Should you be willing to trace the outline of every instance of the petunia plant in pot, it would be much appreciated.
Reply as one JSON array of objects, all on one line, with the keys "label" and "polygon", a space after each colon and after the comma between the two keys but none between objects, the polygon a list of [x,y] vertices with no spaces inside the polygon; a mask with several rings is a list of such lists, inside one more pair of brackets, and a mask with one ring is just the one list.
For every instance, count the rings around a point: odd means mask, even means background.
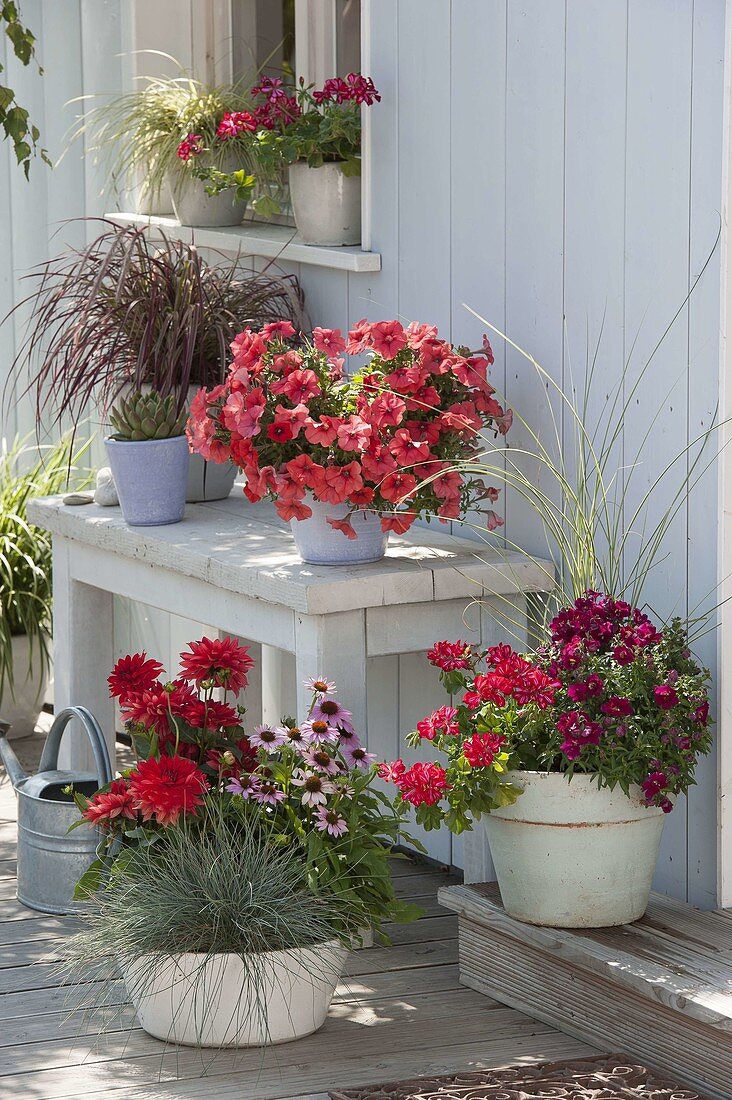
[{"label": "petunia plant in pot", "polygon": [[[279,78],[265,78],[251,90],[257,104],[254,109],[256,170],[265,180],[276,178],[278,172],[288,165],[290,194],[297,230],[305,244],[338,246],[358,244],[361,240],[361,111],[363,106],[370,107],[381,98],[371,79],[359,73],[350,73],[344,78],[332,77],[319,90],[301,80],[293,95]],[[227,186],[226,177],[217,174],[220,185]],[[236,184],[235,177],[229,177],[229,184]],[[266,213],[268,208],[261,206],[259,212]],[[276,211],[270,198],[271,211]]]},{"label": "petunia plant in pot", "polygon": [[[378,560],[383,556],[390,531],[404,534],[419,516],[436,516],[445,523],[484,501],[494,502],[498,493],[476,478],[463,477],[454,471],[455,460],[475,452],[483,428],[505,435],[512,417],[498,402],[488,378],[489,348],[475,354],[441,340],[435,327],[414,323],[405,328],[397,321],[358,322],[345,339],[339,330],[315,328],[311,341],[295,342],[291,324],[274,323],[257,332],[247,329],[232,342],[233,360],[225,384],[199,393],[193,402],[188,429],[192,449],[211,461],[234,461],[246,475],[245,492],[250,501],[272,498],[281,518],[290,520],[302,560],[319,564],[338,564]],[[368,363],[351,375],[345,374],[343,354],[368,355]],[[494,529],[503,521],[488,507],[485,522]]]},{"label": "petunia plant in pot", "polygon": [[549,641],[529,658],[502,644],[481,653],[463,642],[437,642],[429,654],[454,702],[420,722],[408,741],[415,745],[426,739],[448,755],[447,765],[418,763],[407,769],[400,760],[382,767],[382,774],[397,785],[399,803],[416,805],[417,821],[429,829],[444,824],[457,834],[471,827],[483,813],[504,907],[509,914],[529,923],[571,927],[600,927],[638,920],[646,910],[665,815],[673,810],[674,798],[692,786],[697,758],[711,750],[707,688],[709,672],[699,668],[690,653],[685,630],[678,619],[659,631],[646,614],[624,602],[590,591],[559,612],[549,625]]},{"label": "petunia plant in pot", "polygon": [[135,765],[90,799],[76,795],[83,819],[104,830],[98,858],[79,883],[77,896],[88,900],[87,927],[70,949],[79,962],[116,955],[143,1027],[160,1038],[204,1046],[245,1046],[292,1040],[321,1027],[349,949],[370,929],[383,941],[382,922],[412,920],[419,911],[395,897],[388,860],[404,816],[375,785],[374,758],[361,745],[350,714],[327,679],[313,678],[310,710],[299,725],[294,718],[245,730],[240,699],[253,664],[247,648],[230,638],[201,638],[182,651],[177,677],[167,681],[161,664],[142,653],[120,658],[109,677],[110,693],[116,698],[139,759]]}]

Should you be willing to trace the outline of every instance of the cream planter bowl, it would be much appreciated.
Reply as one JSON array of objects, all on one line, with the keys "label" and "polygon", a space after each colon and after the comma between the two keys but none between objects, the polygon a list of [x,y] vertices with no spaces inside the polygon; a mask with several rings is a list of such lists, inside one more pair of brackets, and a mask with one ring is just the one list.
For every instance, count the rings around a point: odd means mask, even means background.
[{"label": "cream planter bowl", "polygon": [[289,167],[289,180],[290,194],[297,230],[304,243],[311,245],[330,246],[358,245],[361,240],[361,176],[345,176],[338,163],[327,163],[314,169],[305,162],[297,162]]},{"label": "cream planter bowl", "polygon": [[44,703],[48,679],[48,666],[42,661],[36,646],[33,657],[32,669],[29,673],[30,644],[27,635],[12,636],[11,646],[14,677],[14,689],[12,693],[9,684],[4,685],[0,699],[0,718],[11,726],[7,739],[19,739],[33,734],[39,715]]},{"label": "cream planter bowl", "polygon": [[490,812],[484,819],[504,908],[509,915],[527,923],[545,926],[583,928],[616,926],[640,919],[646,910],[665,817],[661,809],[645,807],[640,788],[631,788],[630,799],[619,789],[599,789],[593,775],[575,775],[569,783],[563,774],[515,771],[510,778],[524,790],[514,805]]},{"label": "cream planter bowl", "polygon": [[173,955],[148,955],[122,966],[128,990],[141,1026],[151,1035],[163,1041],[202,1047],[249,1047],[289,1042],[313,1033],[323,1026],[349,951],[336,940],[315,947],[265,953],[257,957],[253,978],[236,954],[201,955],[193,953]]}]

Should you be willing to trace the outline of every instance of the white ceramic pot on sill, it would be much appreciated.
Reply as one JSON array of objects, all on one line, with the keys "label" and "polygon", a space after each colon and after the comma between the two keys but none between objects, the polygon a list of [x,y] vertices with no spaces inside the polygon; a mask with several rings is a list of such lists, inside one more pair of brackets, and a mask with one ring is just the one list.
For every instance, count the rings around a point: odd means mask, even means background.
[{"label": "white ceramic pot on sill", "polygon": [[39,715],[44,703],[48,684],[49,672],[47,663],[43,662],[37,648],[34,647],[32,670],[29,670],[30,644],[27,634],[12,636],[11,644],[14,679],[14,692],[5,682],[0,699],[0,718],[11,726],[7,736],[9,740],[19,739],[33,734]]},{"label": "white ceramic pot on sill", "polygon": [[594,775],[576,774],[570,781],[561,773],[515,771],[510,778],[524,790],[514,804],[485,814],[478,825],[486,830],[504,907],[509,915],[524,922],[544,926],[588,928],[620,925],[638,920],[646,911],[666,814],[658,808],[645,806],[640,788],[632,788],[628,798],[619,787],[599,789]]},{"label": "white ceramic pot on sill", "polygon": [[308,1036],[323,1026],[349,951],[335,939],[317,947],[264,953],[257,957],[254,979],[237,954],[202,955],[193,953],[145,956],[120,965],[140,1023],[147,1032],[161,1041],[203,1047],[248,1047],[284,1043]]},{"label": "white ceramic pot on sill", "polygon": [[361,240],[361,176],[345,176],[339,163],[328,163],[316,168],[311,167],[304,161],[299,161],[289,166],[289,184],[292,207],[298,233],[305,244],[325,246],[342,246],[359,244]]}]

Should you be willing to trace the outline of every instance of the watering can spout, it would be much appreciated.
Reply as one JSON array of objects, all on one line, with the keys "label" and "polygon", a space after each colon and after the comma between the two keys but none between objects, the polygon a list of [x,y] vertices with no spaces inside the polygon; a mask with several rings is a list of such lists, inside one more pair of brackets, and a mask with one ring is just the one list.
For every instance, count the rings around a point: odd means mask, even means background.
[{"label": "watering can spout", "polygon": [[20,783],[28,777],[22,767],[19,760],[7,739],[7,734],[10,728],[8,723],[0,721],[0,758],[7,772],[9,778],[15,789]]}]

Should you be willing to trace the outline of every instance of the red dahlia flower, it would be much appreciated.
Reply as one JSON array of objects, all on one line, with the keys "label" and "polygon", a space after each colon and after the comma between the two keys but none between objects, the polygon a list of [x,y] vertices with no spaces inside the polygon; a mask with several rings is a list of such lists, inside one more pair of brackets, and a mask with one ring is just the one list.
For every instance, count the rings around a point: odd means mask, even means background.
[{"label": "red dahlia flower", "polygon": [[189,643],[190,653],[185,651],[181,653],[181,673],[183,678],[199,685],[206,681],[213,681],[215,685],[237,694],[247,686],[248,678],[247,674],[254,664],[247,647],[241,645],[231,637],[213,639],[205,638]]},{"label": "red dahlia flower", "polygon": [[151,758],[138,762],[136,770],[131,773],[129,781],[134,800],[145,821],[153,820],[162,826],[175,825],[182,814],[194,812],[203,802],[202,795],[207,788],[207,779],[193,761],[177,756],[163,756],[159,759]]},{"label": "red dahlia flower", "polygon": [[109,824],[118,818],[126,818],[132,820],[137,819],[137,811],[134,798],[127,783],[124,779],[117,779],[112,781],[107,791],[98,793],[91,798],[82,816],[91,823],[97,825]]},{"label": "red dahlia flower", "polygon": [[118,698],[122,701],[131,694],[151,689],[163,671],[163,666],[156,660],[147,658],[147,653],[143,652],[125,656],[119,659],[115,665],[108,679],[111,698]]}]

